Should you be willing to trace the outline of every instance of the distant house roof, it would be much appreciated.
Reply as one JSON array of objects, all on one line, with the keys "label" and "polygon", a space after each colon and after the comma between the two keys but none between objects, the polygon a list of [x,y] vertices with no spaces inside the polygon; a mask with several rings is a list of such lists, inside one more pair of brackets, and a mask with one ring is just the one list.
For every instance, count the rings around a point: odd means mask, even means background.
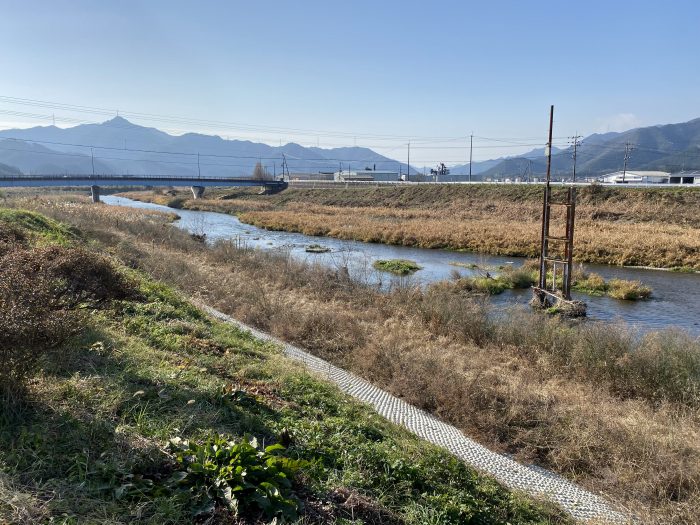
[{"label": "distant house roof", "polygon": [[[627,170],[625,173],[626,176],[649,177],[667,177],[671,174],[669,172],[661,171],[647,171],[631,170]],[[623,171],[616,171],[605,176],[607,177],[612,176],[623,175]]]},{"label": "distant house roof", "polygon": [[688,170],[686,171],[675,172],[671,175],[675,176],[690,177],[700,177],[700,170]]},{"label": "distant house roof", "polygon": [[639,183],[650,182],[665,183],[669,182],[670,177],[670,173],[661,171],[649,171],[629,170],[625,172],[620,171],[614,172],[604,176],[603,181],[610,183]]}]

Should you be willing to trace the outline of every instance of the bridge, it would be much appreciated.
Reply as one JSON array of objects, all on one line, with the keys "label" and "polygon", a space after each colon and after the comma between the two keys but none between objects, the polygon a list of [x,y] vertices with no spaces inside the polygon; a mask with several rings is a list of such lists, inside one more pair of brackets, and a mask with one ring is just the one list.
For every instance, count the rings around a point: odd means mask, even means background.
[{"label": "bridge", "polygon": [[213,177],[185,177],[153,175],[40,175],[0,176],[0,187],[91,187],[93,202],[100,202],[100,187],[118,187],[133,186],[190,187],[195,199],[201,198],[206,187],[229,187],[233,186],[254,187],[262,187],[265,192],[270,194],[279,192],[287,188],[288,184],[285,180],[271,180]]}]

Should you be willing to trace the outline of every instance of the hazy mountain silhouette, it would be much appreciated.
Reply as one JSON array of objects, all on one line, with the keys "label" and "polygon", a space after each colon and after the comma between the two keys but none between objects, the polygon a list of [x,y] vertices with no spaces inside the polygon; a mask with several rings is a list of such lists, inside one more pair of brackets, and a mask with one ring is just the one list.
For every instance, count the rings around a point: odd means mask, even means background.
[{"label": "hazy mountain silhouette", "polygon": [[[74,171],[81,174],[91,171],[90,156],[94,153],[96,173],[149,174],[191,176],[199,173],[203,176],[245,176],[251,174],[256,163],[261,162],[271,173],[280,171],[284,154],[290,172],[338,171],[339,167],[357,169],[374,166],[378,170],[398,171],[400,163],[366,148],[352,147],[326,149],[313,147],[307,148],[291,142],[279,147],[242,140],[225,140],[218,136],[191,133],[175,136],[153,128],[136,125],[120,116],[100,124],[86,124],[64,129],[50,126],[0,131],[0,138],[22,139],[3,141],[4,149],[0,143],[0,162],[20,168],[24,173],[44,171],[44,173]],[[11,148],[9,144],[24,144],[22,153],[15,151],[19,146]],[[77,156],[60,156],[55,153],[69,153]],[[406,163],[401,163],[401,171],[406,172]]]},{"label": "hazy mountain silhouette", "polygon": [[[637,128],[619,133],[594,134],[585,138],[577,153],[577,177],[594,177],[622,169],[624,164],[625,146],[628,142],[633,147],[627,165],[627,170],[659,170],[672,172],[676,171],[700,168],[700,118],[682,123]],[[498,178],[523,176],[528,168],[534,176],[543,176],[546,172],[546,159],[542,150],[536,154],[531,154],[505,159],[482,173],[483,177],[493,177]],[[570,177],[572,172],[572,148],[567,148],[552,155],[552,175],[556,177]]]},{"label": "hazy mountain silhouette", "polygon": [[[348,147],[327,149],[290,143],[278,147],[242,140],[226,140],[220,137],[195,133],[172,135],[155,128],[136,125],[120,116],[99,124],[85,124],[66,129],[50,126],[0,131],[0,157],[0,163],[5,164],[4,170],[15,168],[26,174],[73,173],[88,174],[93,172],[93,155],[95,173],[172,175],[179,176],[249,176],[257,162],[261,162],[271,173],[280,173],[283,154],[286,158],[290,172],[331,172],[340,169],[374,167],[379,170],[406,171],[406,164],[361,147]],[[627,165],[630,170],[657,170],[674,171],[700,168],[700,118],[683,123],[638,128],[620,133],[593,134],[585,138],[578,151],[577,176],[599,176],[622,168],[626,142],[635,145]],[[543,147],[524,154],[472,163],[472,174],[477,178],[512,178],[525,175],[542,176],[547,171]],[[553,149],[552,172],[554,177],[569,177],[572,169],[571,149]],[[451,175],[466,175],[469,171],[468,163],[449,168]]]},{"label": "hazy mountain silhouette", "polygon": [[[91,157],[82,153],[53,150],[39,144],[17,140],[6,139],[0,141],[0,161],[15,171],[27,174],[91,174],[93,170],[93,165]],[[94,173],[109,173],[110,166],[95,158],[94,163]]]}]

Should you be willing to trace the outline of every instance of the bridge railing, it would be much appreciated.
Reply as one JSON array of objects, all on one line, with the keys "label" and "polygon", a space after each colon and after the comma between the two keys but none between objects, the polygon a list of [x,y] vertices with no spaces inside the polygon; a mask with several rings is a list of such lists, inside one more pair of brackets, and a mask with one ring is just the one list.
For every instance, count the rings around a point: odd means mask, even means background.
[{"label": "bridge railing", "polygon": [[104,174],[87,175],[81,174],[45,174],[41,175],[0,175],[0,181],[11,181],[16,182],[23,181],[40,181],[45,180],[49,181],[64,180],[97,181],[112,180],[137,181],[150,180],[157,181],[169,181],[176,180],[188,181],[188,183],[193,183],[197,181],[208,182],[255,182],[261,185],[272,184],[279,184],[284,182],[278,179],[254,179],[242,177],[201,177],[170,175],[126,175]]}]

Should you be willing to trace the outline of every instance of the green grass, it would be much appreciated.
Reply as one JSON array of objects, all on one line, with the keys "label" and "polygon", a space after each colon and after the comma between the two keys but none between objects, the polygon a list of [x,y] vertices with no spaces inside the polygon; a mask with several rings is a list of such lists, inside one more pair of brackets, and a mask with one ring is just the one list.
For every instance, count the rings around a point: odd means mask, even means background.
[{"label": "green grass", "polygon": [[673,272],[682,273],[696,273],[699,271],[696,269],[691,267],[685,266],[679,266],[675,267],[671,267],[669,270]]},{"label": "green grass", "polygon": [[579,292],[594,296],[604,296],[608,291],[608,283],[600,275],[593,273],[585,273],[577,276],[575,275],[572,281],[572,289]]},{"label": "green grass", "polygon": [[[283,357],[279,349],[225,323],[213,320],[170,288],[130,270],[139,290],[138,299],[114,302],[111,308],[87,312],[85,330],[54,359],[45,360],[29,389],[27,402],[14,423],[0,428],[0,522],[43,523],[192,523],[196,502],[189,491],[173,490],[171,480],[180,463],[166,445],[176,437],[194,443],[224,439],[240,442],[252,435],[262,444],[284,443],[283,455],[305,466],[290,489],[303,503],[301,523],[568,523],[559,511],[532,502],[473,471],[445,451],[421,441]],[[64,231],[62,225],[50,224],[50,231]],[[223,506],[217,516],[225,522]]]},{"label": "green grass", "polygon": [[622,300],[642,300],[650,298],[653,290],[639,281],[633,281],[617,279],[609,280],[607,294],[611,297]]},{"label": "green grass", "polygon": [[[494,295],[498,295],[509,289],[523,289],[528,288],[534,284],[536,279],[536,273],[526,267],[521,267],[515,268],[510,265],[506,265],[497,269],[501,271],[500,275],[492,276],[486,271],[483,275],[460,277],[456,282],[456,286],[460,289],[481,294]],[[464,266],[473,269],[478,269],[479,267],[475,265]],[[455,262],[449,264],[458,265]]]},{"label": "green grass", "polygon": [[475,263],[466,263],[453,261],[449,263],[449,264],[453,266],[465,268],[470,269],[478,269],[479,265]]},{"label": "green grass", "polygon": [[378,260],[373,263],[373,267],[378,270],[393,273],[397,275],[407,275],[416,272],[422,268],[413,261],[401,259],[392,259],[388,260]]},{"label": "green grass", "polygon": [[0,221],[11,226],[17,227],[33,236],[38,240],[46,242],[65,245],[71,241],[77,239],[78,235],[74,229],[66,225],[35,212],[24,210],[0,208]]},{"label": "green grass", "polygon": [[[456,282],[459,288],[473,292],[491,295],[497,295],[509,289],[523,289],[531,287],[538,281],[538,270],[527,264],[517,268],[510,265],[499,268],[500,274],[494,277],[490,276],[462,277]],[[575,271],[572,280],[572,290],[592,296],[602,296],[606,295],[621,300],[644,300],[650,298],[652,294],[652,289],[638,281],[615,279],[607,281],[599,274]],[[558,276],[557,281],[558,288],[562,287],[562,277]],[[553,273],[549,272],[547,278],[550,283]],[[455,265],[461,265],[457,263],[449,263]]]},{"label": "green grass", "polygon": [[500,277],[493,278],[491,277],[466,277],[461,279],[460,280],[460,285],[464,288],[477,293],[484,293],[490,295],[497,295],[512,287],[508,281]]}]

